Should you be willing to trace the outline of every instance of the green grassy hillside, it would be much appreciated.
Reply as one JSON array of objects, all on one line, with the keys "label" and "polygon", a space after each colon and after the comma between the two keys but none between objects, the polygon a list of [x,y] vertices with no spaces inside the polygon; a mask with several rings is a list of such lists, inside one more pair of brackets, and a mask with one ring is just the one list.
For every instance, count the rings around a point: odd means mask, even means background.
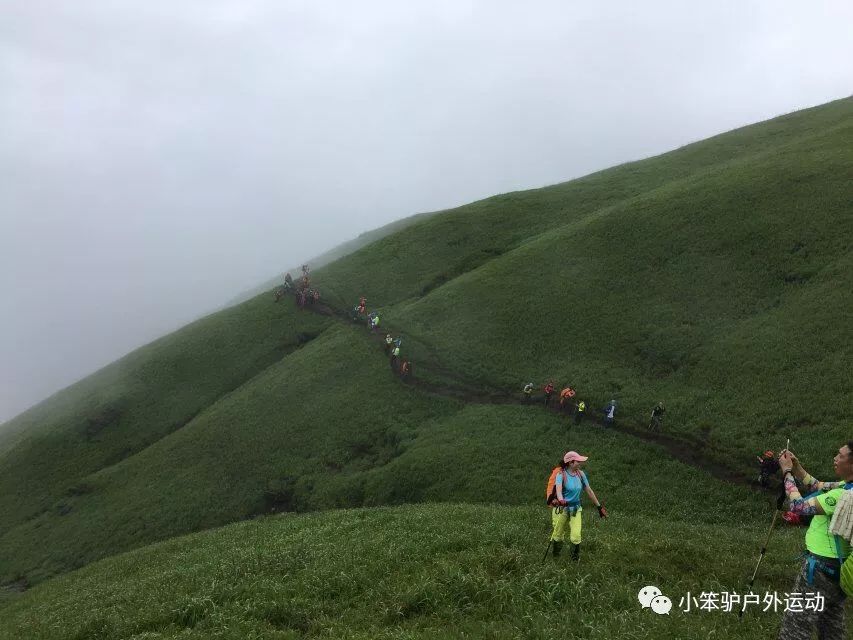
[{"label": "green grassy hillside", "polygon": [[670,428],[694,434],[704,429],[712,446],[732,452],[763,448],[769,437],[777,445],[789,433],[802,451],[814,455],[808,444],[820,436],[840,441],[847,438],[853,400],[847,372],[853,364],[851,311],[853,307],[853,216],[849,215],[853,204],[853,122],[853,118],[838,126],[806,135],[767,151],[731,160],[550,230],[413,302],[389,309],[388,321],[431,346],[414,356],[434,354],[446,365],[493,387],[518,388],[528,378],[539,382],[551,376],[571,383],[601,406],[612,396],[622,401],[623,411],[639,420],[659,398],[669,400]]},{"label": "green grassy hillside", "polygon": [[[8,580],[24,575],[31,582],[117,552],[176,535],[277,510],[298,511],[437,500],[481,501],[526,504],[540,501],[544,476],[568,446],[588,451],[596,459],[609,504],[618,511],[636,500],[634,487],[621,481],[638,467],[637,456],[656,460],[657,475],[646,480],[648,491],[676,493],[714,501],[724,482],[703,487],[704,473],[667,458],[663,451],[617,432],[609,432],[592,425],[568,433],[563,419],[534,407],[478,405],[426,394],[395,379],[373,343],[360,329],[343,326],[330,329],[315,341],[285,358],[211,406],[180,429],[125,460],[83,478],[85,490],[63,495],[57,504],[3,532],[0,543],[8,552],[0,561]],[[736,504],[735,521],[762,513],[765,505],[754,494],[741,490],[731,495]],[[676,501],[658,507],[673,518],[693,518]],[[684,486],[677,490],[668,488],[674,480]]]},{"label": "green grassy hillside", "polygon": [[241,308],[210,316],[138,350],[16,418],[0,440],[0,508],[0,535],[16,524],[63,507],[56,502],[64,498],[72,499],[92,491],[87,476],[122,463],[170,434],[181,430],[209,407],[318,335],[329,322],[317,316],[302,316],[298,324],[291,321],[295,314],[291,306],[271,306],[268,298],[255,300]]},{"label": "green grassy hillside", "polygon": [[[732,535],[722,536],[719,524],[662,520],[652,512],[644,516],[617,514],[603,522],[592,511],[585,516],[586,541],[579,565],[564,557],[541,562],[548,533],[546,508],[459,504],[335,511],[321,514],[266,518],[167,542],[106,560],[37,587],[3,610],[0,620],[0,638],[23,639],[260,638],[278,639],[317,638],[534,638],[774,638],[782,614],[751,607],[740,623],[736,612],[684,610],[680,598],[705,592],[745,593],[765,528],[729,525]],[[755,587],[755,593],[789,592],[800,531],[783,531],[774,540]],[[674,603],[670,615],[658,615],[638,605],[637,594],[646,585],[658,586]],[[704,514],[713,509],[697,500],[690,508]]]},{"label": "green grassy hillside", "polygon": [[[768,514],[766,498],[725,481],[725,469],[748,470],[757,451],[781,446],[788,435],[811,471],[827,477],[837,442],[847,438],[853,398],[849,383],[853,279],[850,247],[853,157],[853,100],[847,99],[745,128],[660,156],[545,189],[504,195],[425,217],[312,274],[325,299],[343,311],[363,294],[382,311],[384,325],[404,335],[404,355],[416,361],[416,384],[406,385],[393,376],[379,346],[362,327],[295,308],[289,298],[275,305],[268,293],[202,320],[129,355],[3,426],[0,440],[0,583],[31,584],[102,558],[172,537],[260,515],[430,501],[525,505],[540,501],[544,477],[562,451],[572,447],[590,453],[593,484],[616,514],[667,519],[674,527],[703,526],[702,535],[725,537],[737,523],[760,529]],[[542,383],[549,377],[574,384],[593,409],[618,397],[622,424],[641,425],[657,399],[669,403],[665,431],[699,462],[716,461],[715,477],[673,459],[667,448],[589,422],[569,430],[565,417],[507,402],[527,380]]]}]

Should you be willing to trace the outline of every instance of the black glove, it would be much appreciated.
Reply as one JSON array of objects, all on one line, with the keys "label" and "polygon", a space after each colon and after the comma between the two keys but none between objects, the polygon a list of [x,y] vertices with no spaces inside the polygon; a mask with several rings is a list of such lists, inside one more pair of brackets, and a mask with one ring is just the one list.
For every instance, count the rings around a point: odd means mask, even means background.
[{"label": "black glove", "polygon": [[608,515],[607,511],[603,505],[599,505],[597,508],[600,516],[600,518],[606,518]]}]

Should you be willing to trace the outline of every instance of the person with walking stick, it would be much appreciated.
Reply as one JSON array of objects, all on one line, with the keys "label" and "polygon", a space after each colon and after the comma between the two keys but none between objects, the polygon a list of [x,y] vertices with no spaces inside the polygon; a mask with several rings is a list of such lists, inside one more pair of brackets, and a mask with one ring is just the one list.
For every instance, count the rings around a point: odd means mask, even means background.
[{"label": "person with walking stick", "polygon": [[[783,504],[786,498],[786,494],[783,490],[777,498],[776,507],[770,528],[760,551],[759,557],[748,585],[748,590],[751,592],[755,582],[755,579],[762,561],[765,557],[770,540],[780,514],[783,510]],[[739,619],[743,618],[744,608],[739,611]]]},{"label": "person with walking stick", "polygon": [[[795,455],[787,449],[780,455],[779,461],[790,511],[802,515],[814,515],[805,536],[806,551],[793,591],[824,600],[823,611],[806,610],[800,611],[789,609],[785,612],[778,636],[779,640],[808,640],[816,629],[821,640],[844,640],[844,607],[845,595],[840,585],[841,564],[850,552],[850,544],[844,539],[831,533],[829,529],[832,515],[845,490],[853,489],[853,439],[839,448],[834,458],[834,472],[841,482],[821,482],[806,472]],[[799,483],[807,495],[803,497],[798,488]]]}]

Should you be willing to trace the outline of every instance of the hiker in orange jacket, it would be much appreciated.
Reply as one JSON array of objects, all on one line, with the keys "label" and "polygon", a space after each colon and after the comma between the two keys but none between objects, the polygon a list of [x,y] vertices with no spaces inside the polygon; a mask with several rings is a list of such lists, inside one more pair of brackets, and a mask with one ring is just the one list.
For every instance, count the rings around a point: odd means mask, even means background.
[{"label": "hiker in orange jacket", "polygon": [[559,407],[561,412],[569,410],[571,405],[570,401],[575,395],[575,391],[570,385],[560,391]]}]

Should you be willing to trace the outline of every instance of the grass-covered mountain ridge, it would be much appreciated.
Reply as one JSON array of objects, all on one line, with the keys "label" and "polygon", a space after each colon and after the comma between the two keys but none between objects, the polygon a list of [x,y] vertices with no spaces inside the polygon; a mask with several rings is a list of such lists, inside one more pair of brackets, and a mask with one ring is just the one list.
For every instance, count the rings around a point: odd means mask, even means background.
[{"label": "grass-covered mountain ridge", "polygon": [[[413,220],[409,224],[311,273],[328,307],[345,311],[364,294],[387,330],[403,335],[403,355],[415,362],[416,384],[404,384],[393,375],[377,343],[364,328],[333,316],[298,311],[289,298],[275,305],[269,292],[187,326],[117,361],[2,426],[0,439],[0,582],[25,585],[149,543],[264,514],[428,502],[532,504],[541,500],[543,476],[566,447],[590,452],[589,477],[612,511],[674,522],[723,526],[711,505],[734,501],[735,522],[759,523],[764,514],[764,499],[670,458],[666,449],[618,430],[606,431],[590,421],[576,428],[550,412],[505,401],[528,381],[570,383],[593,409],[616,397],[622,425],[639,426],[658,399],[668,403],[664,436],[700,449],[699,455],[734,469],[747,470],[757,452],[783,445],[786,438],[815,471],[829,476],[831,453],[848,434],[853,401],[849,380],[853,310],[853,189],[853,100],[845,99],[723,134],[657,157],[630,163],[552,187],[502,195]],[[641,476],[644,495],[673,497],[640,501],[631,479]],[[685,511],[681,499],[704,505]]]}]

